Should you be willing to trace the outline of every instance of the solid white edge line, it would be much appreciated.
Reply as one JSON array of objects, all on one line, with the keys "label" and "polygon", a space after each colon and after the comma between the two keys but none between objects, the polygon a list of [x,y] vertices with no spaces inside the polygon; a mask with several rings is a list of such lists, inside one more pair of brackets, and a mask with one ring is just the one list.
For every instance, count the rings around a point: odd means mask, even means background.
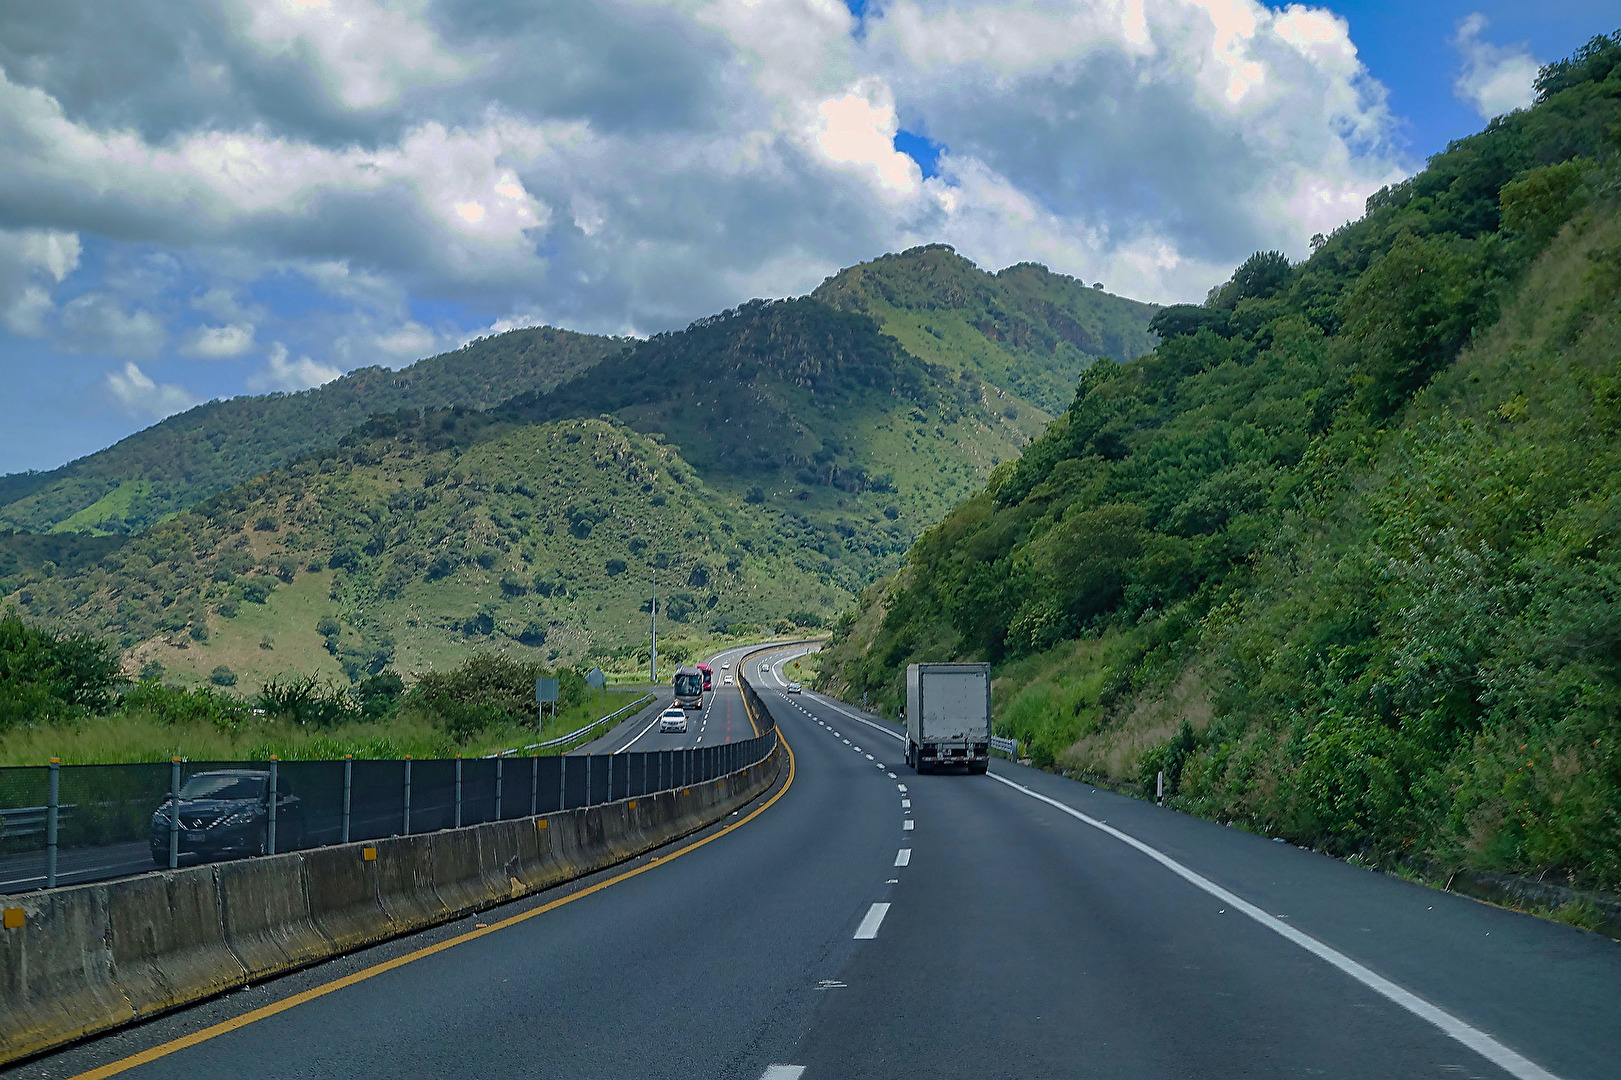
[{"label": "solid white edge line", "polygon": [[891,905],[886,902],[875,902],[870,907],[854,934],[854,938],[858,940],[874,939]]},{"label": "solid white edge line", "polygon": [[904,867],[909,865],[912,849],[906,848],[901,848],[898,852],[894,865],[896,867]]},{"label": "solid white edge line", "polygon": [[794,1065],[771,1064],[767,1068],[759,1080],[799,1080],[805,1071],[806,1066]]},{"label": "solid white edge line", "polygon": [[1134,837],[1040,793],[993,773],[990,778],[1063,812],[1139,851],[1186,881],[1323,960],[1410,1013],[1430,1023],[1519,1080],[1559,1080],[1558,1077],[1500,1043],[1491,1036],[1416,995],[1315,938],[1291,926]]}]

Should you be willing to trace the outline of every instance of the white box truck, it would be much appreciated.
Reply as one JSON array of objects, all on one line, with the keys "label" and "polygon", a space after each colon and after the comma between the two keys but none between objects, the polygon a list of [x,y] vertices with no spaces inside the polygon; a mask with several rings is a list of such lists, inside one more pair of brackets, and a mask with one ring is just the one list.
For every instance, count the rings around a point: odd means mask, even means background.
[{"label": "white box truck", "polygon": [[988,769],[991,728],[990,689],[990,665],[983,663],[929,663],[908,665],[906,721],[907,736],[906,761],[920,774],[943,768],[966,768],[968,772],[984,774]]}]

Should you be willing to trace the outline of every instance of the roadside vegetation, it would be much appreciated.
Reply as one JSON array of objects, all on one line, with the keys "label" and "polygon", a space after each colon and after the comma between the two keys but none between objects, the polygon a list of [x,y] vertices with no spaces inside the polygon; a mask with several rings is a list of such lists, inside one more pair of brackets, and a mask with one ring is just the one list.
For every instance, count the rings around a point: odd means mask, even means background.
[{"label": "roadside vegetation", "polygon": [[639,698],[640,691],[588,688],[581,673],[481,652],[450,670],[418,674],[412,687],[390,669],[354,682],[301,674],[274,676],[249,697],[219,684],[188,688],[165,684],[154,674],[131,683],[120,674],[115,650],[87,635],[57,635],[29,626],[13,613],[0,618],[0,765],[41,765],[54,756],[69,764],[165,761],[176,755],[193,760],[324,760],[344,757],[373,758],[476,756],[538,742],[534,682],[541,676],[560,679],[560,706],[555,722],[548,711],[545,739],[570,732]]},{"label": "roadside vegetation", "polygon": [[895,714],[908,661],[982,657],[995,663],[998,730],[1026,742],[1035,761],[1145,791],[1163,770],[1178,807],[1379,865],[1508,870],[1615,890],[1621,880],[1621,437],[1621,32],[1543,70],[1534,107],[1507,115],[1434,156],[1424,171],[1369,198],[1365,217],[1321,238],[1303,264],[1262,251],[1200,305],[1165,308],[1153,318],[1160,346],[1134,364],[1098,363],[1085,371],[1069,407],[1027,451],[917,542],[900,574],[868,591],[823,654],[823,683],[845,694],[869,693]]}]

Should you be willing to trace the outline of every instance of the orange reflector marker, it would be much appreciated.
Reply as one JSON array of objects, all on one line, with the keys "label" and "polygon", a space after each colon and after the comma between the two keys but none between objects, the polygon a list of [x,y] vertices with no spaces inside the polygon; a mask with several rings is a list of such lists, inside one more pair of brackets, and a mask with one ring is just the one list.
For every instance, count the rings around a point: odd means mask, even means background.
[{"label": "orange reflector marker", "polygon": [[0,921],[5,929],[15,929],[22,928],[25,924],[26,918],[24,908],[6,908]]},{"label": "orange reflector marker", "polygon": [[637,800],[630,800],[628,805],[629,809],[635,809],[637,805]]},{"label": "orange reflector marker", "polygon": [[537,821],[537,829],[542,830],[548,829],[550,823],[545,819],[541,819]]},{"label": "orange reflector marker", "polygon": [[368,846],[363,848],[362,854],[364,861],[375,861],[377,857],[377,848],[374,846]]}]

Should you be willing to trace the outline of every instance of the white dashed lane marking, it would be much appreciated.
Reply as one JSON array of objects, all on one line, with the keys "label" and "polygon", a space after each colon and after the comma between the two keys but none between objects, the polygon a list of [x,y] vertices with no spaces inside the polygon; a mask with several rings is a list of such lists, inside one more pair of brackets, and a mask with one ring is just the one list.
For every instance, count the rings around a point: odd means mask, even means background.
[{"label": "white dashed lane marking", "polygon": [[911,849],[907,848],[903,848],[898,851],[894,866],[899,867],[904,867],[909,865],[911,854]]},{"label": "white dashed lane marking", "polygon": [[914,828],[914,821],[911,819],[907,819],[903,821],[903,831],[912,831]]},{"label": "white dashed lane marking", "polygon": [[891,905],[883,902],[873,903],[859,925],[854,935],[856,940],[872,939],[876,937],[879,929]]},{"label": "white dashed lane marking", "polygon": [[806,1066],[794,1065],[771,1064],[762,1075],[761,1080],[799,1080],[805,1071]]}]

